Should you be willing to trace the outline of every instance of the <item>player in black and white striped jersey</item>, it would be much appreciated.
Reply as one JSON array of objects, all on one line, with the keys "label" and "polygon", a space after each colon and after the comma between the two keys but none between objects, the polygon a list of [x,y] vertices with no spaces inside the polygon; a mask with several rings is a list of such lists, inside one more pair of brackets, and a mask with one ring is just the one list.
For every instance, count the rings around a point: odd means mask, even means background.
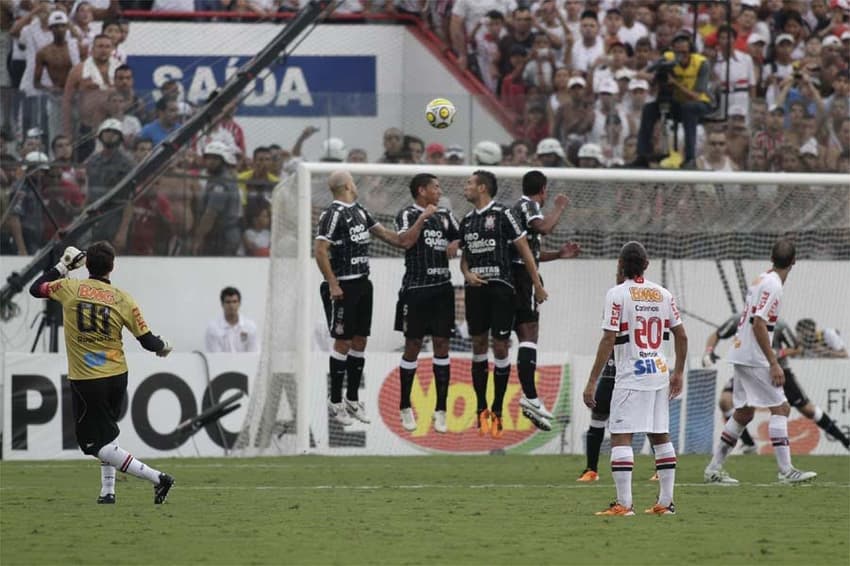
[{"label": "player in black and white striped jersey", "polygon": [[[415,234],[417,239],[410,242],[405,255],[405,270],[396,310],[395,329],[404,333],[405,347],[400,363],[400,414],[403,428],[412,432],[417,428],[416,418],[410,403],[410,397],[418,358],[425,335],[432,335],[434,354],[432,364],[437,396],[433,419],[435,431],[442,433],[447,431],[446,417],[448,388],[450,380],[449,343],[455,321],[454,294],[448,262],[449,249],[455,250],[459,236],[459,225],[451,212],[444,208],[436,208],[442,194],[438,177],[423,172],[413,177],[409,186],[414,203],[400,211],[396,218],[396,229],[400,236]],[[417,228],[423,215],[426,219],[421,229]]]},{"label": "player in black and white striped jersey", "polygon": [[[365,423],[370,423],[363,403],[359,401],[358,392],[365,362],[364,351],[371,328],[373,297],[373,289],[369,278],[369,245],[372,234],[391,245],[399,247],[408,246],[413,233],[400,235],[376,222],[368,211],[357,202],[357,188],[351,175],[346,171],[335,171],[327,182],[335,200],[320,214],[315,243],[315,259],[325,280],[321,285],[320,290],[329,330],[334,342],[330,357],[331,388],[328,403],[329,415],[343,425],[352,424],[352,417]],[[346,399],[342,399],[342,389],[347,374]],[[423,213],[420,227],[428,217]]]},{"label": "player in black and white striped jersey", "polygon": [[[518,252],[513,249],[512,258],[513,281],[516,293],[516,308],[514,326],[519,344],[517,356],[517,370],[523,393],[520,403],[523,414],[542,430],[551,430],[552,415],[538,398],[534,381],[539,327],[539,316],[531,279]],[[567,196],[559,193],[554,199],[555,209],[545,216],[540,212],[547,199],[547,177],[541,172],[533,169],[524,175],[522,181],[523,195],[513,207],[511,211],[526,234],[535,263],[575,257],[580,253],[580,246],[572,242],[565,243],[558,251],[541,251],[542,236],[550,233],[558,223],[569,202]]]},{"label": "player in black and white striped jersey", "polygon": [[[493,438],[501,438],[503,433],[502,418],[502,407],[510,372],[509,339],[513,326],[515,306],[512,267],[512,251],[514,247],[523,259],[533,285],[535,300],[540,303],[547,299],[547,294],[537,272],[537,268],[524,231],[509,208],[493,200],[497,192],[497,180],[491,172],[477,169],[467,180],[464,189],[464,196],[475,208],[461,221],[461,244],[463,251],[461,266],[466,282],[465,294],[466,316],[473,343],[472,379],[477,401],[479,434],[483,435],[489,432]],[[492,335],[494,358],[494,398],[490,410],[487,409],[486,396],[488,369],[488,331]]]}]

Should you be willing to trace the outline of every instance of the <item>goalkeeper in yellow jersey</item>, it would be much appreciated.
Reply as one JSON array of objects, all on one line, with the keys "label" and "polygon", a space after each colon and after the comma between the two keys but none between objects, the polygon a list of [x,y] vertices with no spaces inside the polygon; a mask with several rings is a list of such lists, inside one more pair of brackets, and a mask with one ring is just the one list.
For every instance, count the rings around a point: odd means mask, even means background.
[{"label": "goalkeeper in yellow jersey", "polygon": [[[68,364],[68,378],[71,392],[77,442],[84,453],[98,458],[101,462],[101,493],[97,500],[99,504],[115,504],[115,469],[152,482],[154,489],[154,504],[162,504],[174,482],[172,477],[148,466],[135,458],[116,443],[119,432],[117,422],[122,402],[126,395],[128,370],[125,359],[121,333],[126,326],[145,348],[161,357],[167,356],[172,348],[168,342],[151,333],[138,306],[129,294],[113,286],[109,279],[114,266],[115,251],[110,243],[102,241],[92,244],[85,253],[73,247],[66,248],[59,263],[47,271],[31,285],[30,292],[33,297],[52,299],[62,304]],[[85,264],[90,274],[88,279],[66,279],[67,273]]]}]

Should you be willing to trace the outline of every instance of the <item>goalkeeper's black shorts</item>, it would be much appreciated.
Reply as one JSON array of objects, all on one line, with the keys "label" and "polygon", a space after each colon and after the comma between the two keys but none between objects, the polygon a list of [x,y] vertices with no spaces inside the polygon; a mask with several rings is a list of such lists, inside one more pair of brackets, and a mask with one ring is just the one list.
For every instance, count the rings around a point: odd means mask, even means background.
[{"label": "goalkeeper's black shorts", "polygon": [[69,383],[72,394],[72,409],[75,421],[75,433],[79,447],[86,454],[96,456],[101,448],[115,440],[120,432],[117,422],[121,415],[127,387],[127,372],[118,375],[104,378],[80,380],[70,378]]},{"label": "goalkeeper's black shorts", "polygon": [[330,335],[336,339],[349,340],[355,336],[369,337],[371,330],[373,303],[373,287],[371,282],[366,276],[351,280],[340,280],[340,286],[344,294],[342,300],[332,301],[330,297],[329,286],[326,281],[321,284],[320,291]]},{"label": "goalkeeper's black shorts", "polygon": [[401,292],[397,303],[394,329],[404,333],[405,338],[420,339],[427,335],[434,337],[451,338],[455,323],[455,310],[454,289],[450,282],[442,285],[409,289]]}]

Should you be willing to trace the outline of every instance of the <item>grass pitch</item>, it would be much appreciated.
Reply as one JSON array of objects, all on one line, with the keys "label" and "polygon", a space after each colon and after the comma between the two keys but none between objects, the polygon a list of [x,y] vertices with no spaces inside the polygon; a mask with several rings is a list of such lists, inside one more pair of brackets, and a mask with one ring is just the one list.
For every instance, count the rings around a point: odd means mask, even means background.
[{"label": "grass pitch", "polygon": [[175,476],[177,482],[164,506],[154,506],[151,486],[134,478],[118,482],[116,506],[95,505],[99,489],[99,466],[94,462],[0,462],[0,564],[20,564],[525,564],[849,564],[850,556],[850,457],[794,457],[795,466],[820,472],[815,483],[790,487],[776,484],[775,460],[766,456],[732,456],[726,469],[743,484],[736,487],[702,485],[702,470],[707,460],[704,456],[680,456],[675,500],[679,514],[671,517],[645,516],[640,512],[654,502],[657,486],[647,480],[654,469],[650,457],[637,458],[634,479],[635,518],[605,518],[593,516],[615,497],[605,455],[601,481],[589,486],[574,482],[585,462],[581,456],[429,456],[425,457],[299,457],[264,459],[187,459],[150,462]]}]

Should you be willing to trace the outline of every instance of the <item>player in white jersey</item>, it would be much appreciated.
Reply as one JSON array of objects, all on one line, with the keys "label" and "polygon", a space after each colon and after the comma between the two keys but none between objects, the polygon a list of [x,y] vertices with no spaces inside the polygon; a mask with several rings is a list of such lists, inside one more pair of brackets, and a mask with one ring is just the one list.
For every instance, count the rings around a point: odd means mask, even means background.
[{"label": "player in white jersey", "polygon": [[784,283],[795,262],[795,245],[789,240],[781,239],[774,244],[771,255],[772,269],[760,275],[748,289],[745,309],[739,321],[732,349],[727,358],[733,365],[733,402],[735,411],[725,426],[711,461],[704,471],[704,478],[707,483],[734,485],[739,482],[723,471],[723,464],[746,426],[753,419],[755,408],[767,407],[771,413],[768,430],[779,469],[778,480],[783,483],[796,483],[812,479],[818,475],[814,472],[797,470],[791,464],[787,423],[790,407],[783,390],[785,375],[776,354],[771,346],[773,330],[778,318]]},{"label": "player in white jersey", "polygon": [[[603,316],[603,334],[583,395],[585,404],[592,409],[597,405],[594,398],[597,380],[613,349],[616,362],[616,374],[610,406],[609,427],[611,435],[611,469],[617,492],[617,500],[597,515],[633,516],[631,479],[634,459],[631,443],[633,433],[646,432],[654,449],[660,491],[656,504],[644,512],[648,514],[665,515],[675,514],[673,491],[675,480],[676,454],[669,436],[669,399],[678,395],[682,387],[682,376],[687,355],[687,337],[673,297],[667,289],[645,279],[643,275],[649,263],[645,248],[637,241],[626,243],[619,254],[618,266],[623,282],[607,291]],[[675,364],[671,372],[662,349],[663,342],[669,339],[670,332],[674,336]]]}]

